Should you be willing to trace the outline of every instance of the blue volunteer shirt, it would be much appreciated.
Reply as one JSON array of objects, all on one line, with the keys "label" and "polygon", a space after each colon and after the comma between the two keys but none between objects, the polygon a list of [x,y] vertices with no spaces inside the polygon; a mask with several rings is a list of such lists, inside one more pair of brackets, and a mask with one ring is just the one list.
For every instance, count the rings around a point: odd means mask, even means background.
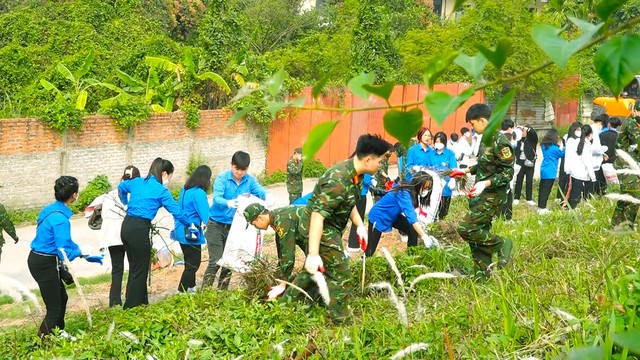
[{"label": "blue volunteer shirt", "polygon": [[393,190],[390,191],[386,194],[377,202],[375,204],[370,211],[368,217],[370,225],[375,223],[375,228],[382,232],[390,232],[392,229],[392,224],[397,220],[399,216],[405,216],[409,223],[412,225],[418,221],[415,209],[412,202],[410,189],[404,189],[397,192]]},{"label": "blue volunteer shirt", "polygon": [[60,260],[64,259],[62,253],[58,250],[63,248],[70,261],[80,256],[81,252],[77,244],[71,240],[70,219],[73,213],[64,203],[57,201],[44,207],[39,214],[37,219],[38,225],[36,229],[36,235],[31,244],[31,249],[35,252],[52,255],[57,255]]},{"label": "blue volunteer shirt", "polygon": [[369,189],[372,184],[372,175],[368,174],[364,174],[363,181],[363,187],[360,195],[362,196],[366,196]]},{"label": "blue volunteer shirt", "polygon": [[541,146],[543,158],[540,168],[540,179],[544,180],[555,179],[557,174],[558,168],[558,163],[560,158],[564,158],[565,154],[565,149],[560,150],[558,146],[554,144],[547,146]]},{"label": "blue volunteer shirt", "polygon": [[[202,189],[198,187],[194,187],[186,190],[183,188],[180,193],[178,203],[182,212],[188,219],[190,224],[194,224],[200,227],[202,223],[207,224],[209,217],[209,204],[206,192]],[[175,221],[174,232],[175,239],[181,244],[190,245],[201,245],[205,243],[204,236],[200,236],[198,241],[190,241],[185,238],[185,225],[179,221]]]},{"label": "blue volunteer shirt", "polygon": [[120,199],[124,205],[128,205],[127,210],[127,215],[150,220],[154,219],[160,207],[164,207],[167,211],[173,215],[175,219],[187,225],[189,220],[180,212],[180,209],[168,189],[163,186],[152,174],[146,179],[141,177],[121,182],[118,187],[118,194]]},{"label": "blue volunteer shirt", "polygon": [[236,210],[233,208],[229,208],[227,204],[229,200],[237,199],[240,195],[253,195],[265,201],[266,190],[258,183],[254,177],[248,174],[244,175],[239,184],[235,180],[231,170],[227,170],[217,177],[214,184],[213,203],[209,211],[209,218],[214,221],[224,224],[231,224]]},{"label": "blue volunteer shirt", "polygon": [[[435,171],[440,172],[446,170],[451,170],[457,168],[457,162],[455,154],[452,149],[444,148],[442,153],[440,154],[435,150],[430,152],[428,163]],[[448,187],[448,182],[450,178],[447,176],[443,176],[442,178],[445,182],[445,186],[443,187],[443,191],[442,196],[446,197],[450,197],[452,194],[452,189]]]},{"label": "blue volunteer shirt", "polygon": [[406,167],[409,172],[413,166],[420,166],[424,167],[431,166],[429,162],[430,158],[430,154],[434,151],[429,145],[426,150],[422,148],[421,144],[416,144],[409,149],[407,157],[407,162]]},{"label": "blue volunteer shirt", "polygon": [[307,205],[307,204],[313,193],[311,192],[295,200],[291,205]]}]

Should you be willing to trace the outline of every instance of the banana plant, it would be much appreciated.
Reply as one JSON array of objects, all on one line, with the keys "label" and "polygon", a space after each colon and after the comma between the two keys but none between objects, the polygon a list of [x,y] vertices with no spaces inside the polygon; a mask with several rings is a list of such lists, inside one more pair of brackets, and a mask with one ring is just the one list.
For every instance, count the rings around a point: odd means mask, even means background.
[{"label": "banana plant", "polygon": [[116,74],[125,86],[119,87],[109,83],[99,83],[99,85],[109,89],[117,93],[116,96],[98,102],[102,108],[107,108],[119,102],[125,102],[129,99],[135,96],[142,96],[146,100],[153,112],[168,112],[172,111],[176,93],[178,92],[182,85],[176,82],[174,77],[169,77],[161,83],[157,72],[154,68],[149,68],[148,75],[146,83],[120,70],[116,70]]},{"label": "banana plant", "polygon": [[75,107],[79,110],[84,110],[86,106],[88,95],[88,89],[92,86],[96,85],[100,82],[94,79],[82,79],[89,71],[95,58],[95,53],[91,51],[84,60],[80,68],[73,72],[61,62],[56,67],[56,71],[73,84],[73,91],[68,93],[64,93],[53,84],[47,80],[41,79],[40,84],[47,90],[53,92],[58,96],[64,97],[68,100],[72,100],[75,99]]}]

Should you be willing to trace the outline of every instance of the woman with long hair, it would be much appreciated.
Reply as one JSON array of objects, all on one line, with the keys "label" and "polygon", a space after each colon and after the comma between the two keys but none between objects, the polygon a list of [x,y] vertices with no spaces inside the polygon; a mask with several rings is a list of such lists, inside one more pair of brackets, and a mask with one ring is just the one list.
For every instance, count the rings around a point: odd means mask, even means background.
[{"label": "woman with long hair", "polygon": [[54,329],[58,329],[63,337],[70,337],[64,332],[65,324],[65,315],[68,296],[60,274],[65,255],[71,262],[79,256],[90,262],[102,264],[103,255],[95,256],[83,255],[79,247],[71,238],[70,219],[73,213],[69,206],[77,199],[79,186],[77,178],[69,176],[62,176],[56,180],[54,187],[54,193],[56,201],[44,207],[37,217],[36,235],[31,244],[31,251],[28,257],[27,262],[30,273],[38,285],[46,310],[46,314],[38,330],[38,334],[41,338],[52,333]]},{"label": "woman with long hair", "polygon": [[562,139],[560,138],[557,130],[552,128],[545,135],[541,141],[541,147],[543,158],[540,169],[539,197],[538,202],[538,211],[541,215],[549,212],[546,208],[548,199],[554,184],[558,170],[559,160],[565,157],[565,151],[562,145]]},{"label": "woman with long hair", "polygon": [[124,219],[121,230],[121,238],[124,245],[130,270],[126,288],[126,298],[123,308],[126,309],[148,303],[148,291],[146,282],[149,271],[151,256],[151,242],[150,238],[151,222],[156,215],[160,207],[167,209],[175,218],[186,226],[190,225],[189,219],[181,213],[180,209],[167,187],[173,175],[174,169],[173,164],[169,161],[157,157],[152,163],[147,178],[138,178],[128,181],[121,182],[118,187],[119,197],[123,204],[127,205],[127,214]]},{"label": "woman with long hair", "polygon": [[522,139],[517,144],[515,150],[516,164],[520,166],[520,170],[516,176],[513,204],[518,204],[520,199],[523,185],[526,176],[525,192],[525,196],[528,204],[536,206],[532,199],[533,179],[533,175],[535,167],[535,163],[537,158],[536,150],[538,142],[537,134],[531,126],[526,125],[522,127]]},{"label": "woman with long hair", "polygon": [[187,180],[179,196],[178,203],[183,214],[189,219],[190,224],[187,228],[179,221],[175,221],[174,233],[174,237],[180,244],[184,257],[184,269],[178,287],[178,291],[192,293],[196,292],[196,273],[200,266],[201,262],[201,247],[205,242],[204,233],[203,229],[207,224],[209,217],[209,204],[206,191],[211,185],[212,170],[206,165],[202,165],[197,168]]},{"label": "woman with long hair", "polygon": [[567,143],[569,139],[579,139],[581,131],[582,123],[576,121],[571,124],[566,134],[562,138],[562,143],[565,149],[565,157],[561,158],[560,163],[559,173],[558,180],[558,189],[556,195],[556,201],[564,202],[568,195],[567,190],[568,181],[569,177],[565,170],[566,158],[566,153]]},{"label": "woman with long hair", "polygon": [[[102,210],[101,215],[103,220],[100,230],[99,239],[100,249],[108,248],[111,261],[111,282],[109,296],[109,307],[123,304],[121,297],[124,268],[125,249],[120,236],[122,223],[126,214],[126,206],[120,200],[118,196],[118,189],[115,189],[106,194],[102,203]],[[139,169],[134,166],[127,166],[121,178],[121,182],[141,177]]]},{"label": "woman with long hair", "polygon": [[581,129],[579,141],[575,139],[567,142],[565,167],[566,171],[569,176],[568,189],[568,204],[574,209],[582,198],[586,198],[590,193],[592,184],[596,179],[595,172],[592,161],[592,146],[591,142],[593,137],[593,128],[589,125],[584,125]]},{"label": "woman with long hair", "polygon": [[368,245],[365,253],[367,257],[373,256],[377,248],[381,236],[383,232],[389,232],[394,228],[408,235],[408,242],[407,246],[417,246],[419,237],[428,244],[432,241],[422,228],[417,216],[416,209],[429,206],[431,192],[433,187],[433,179],[430,175],[420,172],[413,176],[411,180],[403,182],[399,184],[385,195],[374,205],[369,213]]}]

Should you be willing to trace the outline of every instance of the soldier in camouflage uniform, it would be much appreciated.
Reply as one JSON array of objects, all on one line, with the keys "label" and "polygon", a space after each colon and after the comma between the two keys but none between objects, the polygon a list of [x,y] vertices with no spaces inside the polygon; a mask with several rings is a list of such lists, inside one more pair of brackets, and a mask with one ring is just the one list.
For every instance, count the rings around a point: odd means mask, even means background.
[{"label": "soldier in camouflage uniform", "polygon": [[303,169],[302,152],[302,148],[295,148],[293,156],[289,160],[287,164],[287,179],[286,184],[289,195],[289,200],[290,204],[297,199],[301,197],[303,189],[302,171]]},{"label": "soldier in camouflage uniform", "polygon": [[[390,144],[378,136],[366,134],[359,137],[354,157],[336,164],[327,170],[319,179],[308,202],[305,213],[301,215],[299,229],[301,234],[308,239],[308,253],[303,271],[292,281],[295,285],[309,293],[317,293],[317,286],[312,277],[318,272],[323,272],[328,287],[330,298],[328,309],[333,321],[340,322],[345,319],[347,307],[347,299],[352,287],[352,275],[343,250],[342,234],[350,218],[357,231],[358,236],[366,245],[367,233],[362,220],[355,207],[356,202],[360,199],[364,173],[375,174],[384,156],[390,150]],[[284,301],[302,299],[301,293],[293,287],[288,287],[284,294]]]},{"label": "soldier in camouflage uniform", "polygon": [[2,248],[5,242],[3,235],[3,230],[13,238],[15,243],[18,243],[19,239],[16,233],[14,225],[9,218],[5,208],[1,203],[0,206],[0,257],[2,253]]},{"label": "soldier in camouflage uniform", "polygon": [[[306,212],[306,207],[293,205],[280,208],[269,211],[262,204],[255,203],[247,206],[243,213],[247,222],[259,229],[266,230],[270,225],[274,230],[276,235],[275,238],[280,268],[280,278],[290,282],[293,280],[292,273],[295,262],[295,248],[296,244],[306,255],[307,247],[306,239],[300,235],[299,226],[301,216]],[[307,223],[302,226],[308,226]]]},{"label": "soldier in camouflage uniform", "polygon": [[[507,200],[507,192],[514,173],[514,155],[511,147],[511,143],[504,134],[498,131],[492,137],[492,147],[482,146],[479,152],[477,164],[469,168],[453,171],[451,176],[462,176],[468,173],[476,175],[476,182],[470,192],[469,211],[459,224],[457,230],[460,236],[469,243],[477,274],[488,275],[488,267],[492,262],[493,253],[499,253],[499,267],[505,266],[510,260],[512,241],[494,234],[490,233],[493,218],[497,215]],[[468,109],[465,120],[471,124],[478,134],[482,134],[487,125],[492,112],[486,104],[475,104]]]},{"label": "soldier in camouflage uniform", "polygon": [[[620,127],[617,143],[618,148],[628,153],[636,162],[640,162],[640,152],[638,148],[640,141],[640,101],[635,103],[631,116],[627,119],[624,122]],[[616,227],[624,223],[632,228],[638,212],[639,205],[619,200],[615,207],[612,219],[612,227]],[[640,200],[640,179],[637,175],[627,174],[619,174],[618,177],[620,184],[620,189],[621,193],[630,195]],[[617,169],[627,168],[628,166],[618,156],[614,164]]]}]

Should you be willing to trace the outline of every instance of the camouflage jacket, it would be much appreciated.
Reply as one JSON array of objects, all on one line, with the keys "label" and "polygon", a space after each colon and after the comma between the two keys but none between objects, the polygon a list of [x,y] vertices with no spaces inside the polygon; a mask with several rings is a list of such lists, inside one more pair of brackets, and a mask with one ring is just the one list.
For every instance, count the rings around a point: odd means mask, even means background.
[{"label": "camouflage jacket", "polygon": [[493,146],[489,147],[481,145],[478,155],[478,163],[470,168],[470,173],[476,175],[476,182],[490,180],[492,185],[486,191],[495,192],[507,188],[514,175],[514,154],[510,142],[503,133],[497,132],[493,135],[492,142]]},{"label": "camouflage jacket", "polygon": [[293,268],[295,264],[295,246],[298,245],[306,255],[307,249],[307,242],[300,232],[300,228],[305,229],[310,223],[301,224],[300,220],[306,212],[305,206],[287,206],[270,211],[270,223],[276,234],[276,243],[281,273],[284,279],[290,281]]},{"label": "camouflage jacket", "polygon": [[287,189],[289,193],[301,193],[303,189],[302,171],[304,162],[300,161],[296,162],[291,156],[287,164],[287,179],[286,183]]},{"label": "camouflage jacket", "polygon": [[[640,153],[638,150],[638,146],[640,143],[640,126],[637,119],[632,117],[629,117],[624,121],[620,127],[617,143],[618,148],[630,154],[636,161],[640,161]],[[623,161],[618,158],[616,164],[619,168],[628,167]]]},{"label": "camouflage jacket", "polygon": [[3,230],[7,232],[14,240],[18,239],[14,225],[9,218],[5,208],[1,203],[0,205],[0,245],[1,247],[4,243]]},{"label": "camouflage jacket", "polygon": [[[338,163],[327,170],[319,179],[312,193],[312,195],[307,205],[308,213],[318,212],[325,218],[324,223],[324,232],[330,231],[334,231],[341,234],[348,222],[350,214],[356,203],[359,200],[363,185],[363,176],[356,173],[352,158]],[[308,228],[305,235],[308,239]]]}]

